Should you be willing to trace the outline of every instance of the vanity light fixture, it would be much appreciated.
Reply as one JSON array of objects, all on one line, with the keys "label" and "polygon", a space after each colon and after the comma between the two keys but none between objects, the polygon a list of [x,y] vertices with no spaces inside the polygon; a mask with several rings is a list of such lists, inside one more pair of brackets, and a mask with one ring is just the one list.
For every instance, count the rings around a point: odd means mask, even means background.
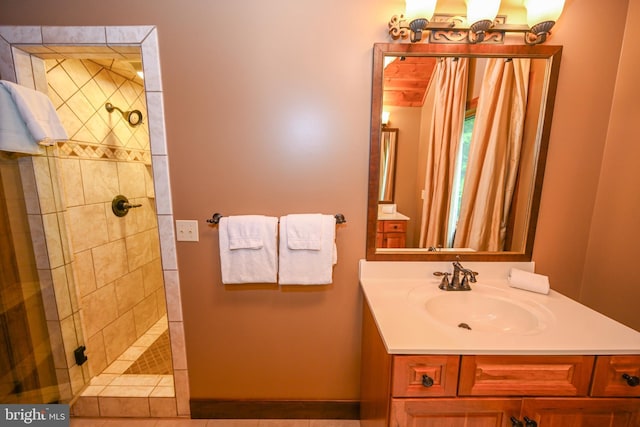
[{"label": "vanity light fixture", "polygon": [[506,24],[506,16],[497,14],[500,4],[500,0],[466,0],[467,6],[467,16],[435,13],[435,0],[406,0],[406,10],[404,14],[394,15],[388,23],[389,33],[394,40],[409,38],[412,43],[421,41],[423,32],[428,32],[428,42],[433,43],[467,43],[472,44],[484,42],[503,43],[506,33],[524,33],[524,42],[528,45],[533,45],[545,42],[550,31],[557,21],[562,11],[565,0],[525,0],[524,4],[527,11],[527,24]]}]

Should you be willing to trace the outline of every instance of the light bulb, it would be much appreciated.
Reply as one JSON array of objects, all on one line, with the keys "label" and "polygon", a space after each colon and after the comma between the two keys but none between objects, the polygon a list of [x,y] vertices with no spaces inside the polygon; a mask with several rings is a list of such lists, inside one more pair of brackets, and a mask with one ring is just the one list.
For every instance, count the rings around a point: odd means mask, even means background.
[{"label": "light bulb", "polygon": [[558,19],[562,12],[565,0],[525,0],[525,6],[527,10],[527,22],[530,27],[543,22],[550,21],[557,22]]},{"label": "light bulb", "polygon": [[467,21],[469,25],[484,20],[490,20],[492,23],[497,15],[500,4],[500,0],[467,0]]},{"label": "light bulb", "polygon": [[405,0],[405,18],[409,20],[423,18],[429,21],[432,19],[435,10],[436,0]]}]

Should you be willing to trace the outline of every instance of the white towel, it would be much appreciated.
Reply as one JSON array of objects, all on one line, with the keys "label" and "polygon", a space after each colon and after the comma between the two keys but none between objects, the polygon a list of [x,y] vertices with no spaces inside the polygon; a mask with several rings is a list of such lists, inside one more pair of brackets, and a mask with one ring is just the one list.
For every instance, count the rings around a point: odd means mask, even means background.
[{"label": "white towel", "polygon": [[548,294],[550,289],[548,277],[543,275],[512,268],[510,271],[508,279],[510,286],[513,287],[537,293]]},{"label": "white towel", "polygon": [[292,214],[287,216],[287,226],[286,228],[288,249],[294,249],[320,250],[322,243],[322,228],[323,218],[321,214]]},{"label": "white towel", "polygon": [[28,154],[44,154],[44,149],[39,146],[30,133],[20,115],[10,94],[4,86],[0,85],[0,151]]},{"label": "white towel", "polygon": [[52,145],[57,141],[61,141],[68,140],[68,136],[62,125],[54,107],[49,98],[44,94],[38,91],[6,81],[0,79],[0,85],[4,87],[9,93],[14,102],[16,108],[36,142],[42,145]]},{"label": "white towel", "polygon": [[321,244],[319,250],[301,249],[291,249],[288,240],[288,228],[289,216],[284,216],[280,218],[279,284],[284,285],[323,285],[332,283],[333,266],[337,261],[337,254],[335,242],[335,231],[336,221],[333,215],[321,215]]},{"label": "white towel", "polygon": [[224,217],[219,220],[219,239],[222,279],[222,284],[257,283],[277,283],[277,218],[257,215],[245,215],[247,216]]}]

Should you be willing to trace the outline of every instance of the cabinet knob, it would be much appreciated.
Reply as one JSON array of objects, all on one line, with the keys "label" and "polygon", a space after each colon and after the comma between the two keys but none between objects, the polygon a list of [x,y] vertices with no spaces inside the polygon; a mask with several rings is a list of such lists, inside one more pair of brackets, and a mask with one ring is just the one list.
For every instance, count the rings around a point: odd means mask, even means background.
[{"label": "cabinet knob", "polygon": [[532,420],[525,416],[524,419],[525,423],[525,427],[537,427],[537,422],[533,420]]},{"label": "cabinet knob", "polygon": [[623,379],[626,380],[627,384],[632,387],[636,387],[636,386],[640,385],[640,378],[637,376],[630,376],[629,374],[625,373],[622,376]]},{"label": "cabinet knob", "polygon": [[512,427],[524,427],[523,423],[519,420],[516,418],[512,416],[510,419],[510,420],[512,423]]},{"label": "cabinet knob", "polygon": [[425,387],[430,387],[434,385],[434,381],[431,377],[426,374],[423,374],[422,377],[422,385]]}]

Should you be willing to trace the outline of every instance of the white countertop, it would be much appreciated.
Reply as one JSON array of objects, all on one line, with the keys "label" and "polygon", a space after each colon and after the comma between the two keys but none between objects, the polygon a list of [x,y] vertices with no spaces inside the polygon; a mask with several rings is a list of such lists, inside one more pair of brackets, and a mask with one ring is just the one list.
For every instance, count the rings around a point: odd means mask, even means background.
[{"label": "white countertop", "polygon": [[441,279],[432,275],[434,271],[452,271],[451,262],[402,262],[370,261],[360,260],[360,282],[365,298],[371,309],[387,350],[391,354],[484,354],[507,355],[574,355],[640,354],[640,333],[552,290],[547,296],[510,287],[507,280],[509,269],[513,267],[533,272],[534,263],[472,262],[461,262],[464,266],[480,273],[470,292],[476,292],[475,296],[492,295],[534,307],[540,310],[546,326],[526,334],[461,329],[457,327],[444,324],[432,317],[425,308],[426,301],[432,297],[447,293],[468,293],[464,292],[449,292],[437,289]]},{"label": "white countertop", "polygon": [[378,220],[401,220],[406,221],[410,220],[410,217],[398,212],[389,213],[385,213],[379,212],[378,215]]}]

